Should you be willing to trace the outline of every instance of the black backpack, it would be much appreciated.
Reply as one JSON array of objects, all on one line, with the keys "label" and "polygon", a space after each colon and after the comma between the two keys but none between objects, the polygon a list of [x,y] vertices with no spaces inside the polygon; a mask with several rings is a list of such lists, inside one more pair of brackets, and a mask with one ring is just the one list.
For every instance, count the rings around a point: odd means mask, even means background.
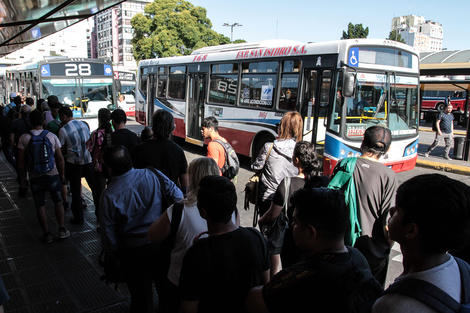
[{"label": "black backpack", "polygon": [[436,286],[424,280],[408,278],[393,283],[383,294],[396,293],[410,297],[423,303],[430,307],[437,312],[446,313],[452,313],[456,312],[465,313],[470,313],[470,265],[464,261],[456,257],[454,257],[459,267],[461,278],[461,303],[459,303],[445,292]]},{"label": "black backpack", "polygon": [[225,151],[225,162],[222,168],[221,169],[222,175],[230,179],[233,179],[238,174],[239,170],[239,162],[238,157],[235,151],[231,145],[227,142],[223,142],[222,140],[216,139],[213,141],[217,142],[222,145]]}]

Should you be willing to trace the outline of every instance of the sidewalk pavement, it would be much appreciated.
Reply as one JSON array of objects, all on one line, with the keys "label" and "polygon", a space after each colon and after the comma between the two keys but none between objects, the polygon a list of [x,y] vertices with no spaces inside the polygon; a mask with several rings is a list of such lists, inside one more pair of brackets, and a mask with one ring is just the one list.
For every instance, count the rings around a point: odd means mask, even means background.
[{"label": "sidewalk pavement", "polygon": [[58,226],[55,217],[53,205],[47,193],[46,199],[47,205],[46,210],[50,229],[54,239],[53,243],[45,244],[42,240],[42,231],[36,216],[36,211],[30,191],[28,191],[28,198],[19,198],[15,172],[5,159],[3,153],[0,153],[0,273],[11,299],[4,306],[5,312],[74,312],[128,312],[130,297],[126,284],[120,284],[117,292],[112,285],[107,285],[99,279],[103,272],[98,262],[101,249],[100,237],[96,230],[97,225],[91,193],[84,187],[84,196],[88,207],[84,213],[85,221],[83,227],[69,224],[72,214],[70,210],[65,212],[65,224],[71,233],[70,237],[62,240],[57,238]]},{"label": "sidewalk pavement", "polygon": [[[443,158],[444,150],[444,146],[443,142],[433,150],[428,158],[424,157],[425,152],[434,139],[435,133],[430,126],[420,126],[420,136],[418,148],[418,157],[416,166],[454,173],[464,175],[470,176],[470,162],[456,159],[447,160]],[[463,128],[457,128],[454,132],[454,136],[461,136],[465,137],[466,133]],[[453,146],[448,156],[453,157]]]}]

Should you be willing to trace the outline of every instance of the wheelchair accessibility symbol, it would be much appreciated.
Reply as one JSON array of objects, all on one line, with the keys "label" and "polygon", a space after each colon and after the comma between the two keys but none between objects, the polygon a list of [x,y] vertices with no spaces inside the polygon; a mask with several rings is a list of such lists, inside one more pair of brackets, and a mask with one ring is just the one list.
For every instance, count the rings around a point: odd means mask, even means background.
[{"label": "wheelchair accessibility symbol", "polygon": [[348,64],[353,67],[357,67],[359,62],[358,58],[359,56],[359,48],[351,48],[349,51]]},{"label": "wheelchair accessibility symbol", "polygon": [[50,71],[50,66],[48,65],[44,65],[42,66],[41,67],[41,76],[51,76]]}]

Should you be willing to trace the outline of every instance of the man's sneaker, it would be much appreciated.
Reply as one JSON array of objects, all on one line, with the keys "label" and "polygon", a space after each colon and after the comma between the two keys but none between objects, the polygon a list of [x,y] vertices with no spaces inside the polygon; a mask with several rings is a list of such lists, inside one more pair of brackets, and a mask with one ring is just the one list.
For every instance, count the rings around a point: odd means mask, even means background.
[{"label": "man's sneaker", "polygon": [[50,232],[46,233],[45,233],[43,237],[44,242],[48,244],[53,242],[53,238]]},{"label": "man's sneaker", "polygon": [[69,230],[68,230],[64,227],[60,227],[59,230],[58,237],[62,239],[64,239],[70,236],[70,234]]},{"label": "man's sneaker", "polygon": [[425,153],[424,156],[424,157],[428,158],[430,153],[429,151]]},{"label": "man's sneaker", "polygon": [[448,160],[452,160],[448,155],[444,155],[444,159]]}]

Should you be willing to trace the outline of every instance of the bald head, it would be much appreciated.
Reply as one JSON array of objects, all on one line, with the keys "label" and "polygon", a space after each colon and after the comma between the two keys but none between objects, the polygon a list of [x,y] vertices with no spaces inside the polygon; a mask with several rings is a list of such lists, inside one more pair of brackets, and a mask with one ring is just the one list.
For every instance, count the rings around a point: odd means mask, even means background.
[{"label": "bald head", "polygon": [[29,115],[30,114],[32,110],[30,106],[28,105],[23,105],[20,110],[21,114],[25,115]]}]

